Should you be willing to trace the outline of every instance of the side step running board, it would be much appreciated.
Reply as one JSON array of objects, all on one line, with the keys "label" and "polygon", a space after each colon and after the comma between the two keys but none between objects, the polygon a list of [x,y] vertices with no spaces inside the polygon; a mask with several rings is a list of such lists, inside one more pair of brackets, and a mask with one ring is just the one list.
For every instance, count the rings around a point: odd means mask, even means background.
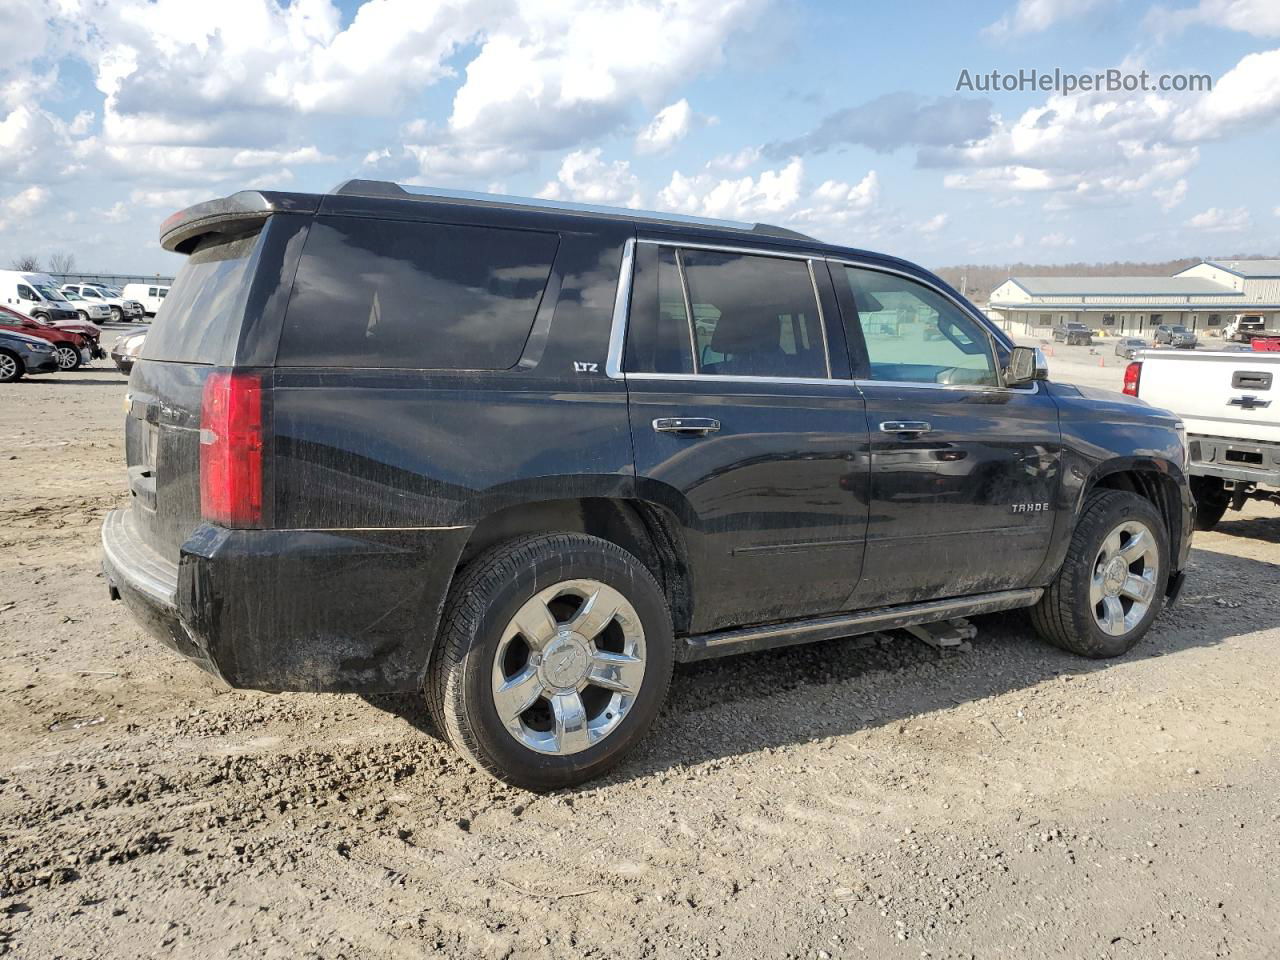
[{"label": "side step running board", "polygon": [[1038,601],[1043,592],[1041,588],[1028,588],[976,595],[967,597],[868,609],[856,613],[722,631],[677,639],[677,659],[685,662],[888,630],[1030,606]]}]

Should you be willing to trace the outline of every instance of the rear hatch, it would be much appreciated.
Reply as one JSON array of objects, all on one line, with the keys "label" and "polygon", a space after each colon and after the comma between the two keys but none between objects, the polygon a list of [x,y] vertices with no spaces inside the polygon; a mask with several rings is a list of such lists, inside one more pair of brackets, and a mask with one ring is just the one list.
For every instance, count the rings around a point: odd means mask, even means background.
[{"label": "rear hatch", "polygon": [[216,367],[232,362],[240,335],[260,240],[265,234],[259,221],[258,230],[228,238],[226,234],[210,234],[196,244],[172,285],[163,314],[151,326],[131,375],[127,404],[126,455],[133,511],[131,520],[140,538],[164,558],[177,563],[181,547],[201,521],[200,442],[202,395],[206,380]]}]

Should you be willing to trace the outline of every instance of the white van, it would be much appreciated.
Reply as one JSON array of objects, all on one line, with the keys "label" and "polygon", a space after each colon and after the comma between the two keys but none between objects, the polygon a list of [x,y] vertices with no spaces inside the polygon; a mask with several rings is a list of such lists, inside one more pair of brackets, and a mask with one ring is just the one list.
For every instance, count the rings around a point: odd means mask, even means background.
[{"label": "white van", "polygon": [[149,316],[153,316],[157,313],[169,290],[169,285],[137,283],[129,283],[123,289],[123,296],[141,302],[145,312]]},{"label": "white van", "polygon": [[79,320],[78,312],[59,290],[56,281],[47,274],[17,271],[0,271],[0,303],[31,318],[49,323]]}]

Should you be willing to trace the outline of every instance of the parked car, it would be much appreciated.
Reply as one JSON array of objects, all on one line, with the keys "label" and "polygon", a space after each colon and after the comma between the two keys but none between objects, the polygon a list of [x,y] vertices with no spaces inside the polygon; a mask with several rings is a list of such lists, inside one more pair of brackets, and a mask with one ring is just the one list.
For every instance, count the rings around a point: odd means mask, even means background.
[{"label": "parked car", "polygon": [[155,316],[169,291],[169,286],[160,284],[131,283],[124,286],[123,295],[141,303],[147,316]]},{"label": "parked car", "polygon": [[1194,332],[1182,325],[1162,324],[1156,327],[1153,339],[1155,345],[1166,345],[1181,349],[1192,349],[1197,345],[1198,341]]},{"label": "parked car", "polygon": [[1085,323],[1074,321],[1067,321],[1056,324],[1052,332],[1054,341],[1062,341],[1069,345],[1092,345],[1092,331]]},{"label": "parked car", "polygon": [[106,322],[112,318],[111,308],[107,303],[96,299],[92,300],[87,299],[74,291],[63,289],[62,293],[64,297],[76,312],[80,320],[93,323]]},{"label": "parked car", "polygon": [[85,283],[71,283],[62,285],[63,292],[73,292],[83,297],[86,301],[106,304],[113,322],[131,322],[144,316],[141,303],[124,298],[104,285]]},{"label": "parked car", "polygon": [[1145,339],[1138,337],[1126,337],[1117,338],[1114,350],[1116,356],[1132,359],[1141,351],[1148,348],[1149,344]]},{"label": "parked car", "polygon": [[96,359],[104,357],[105,353],[100,345],[102,330],[95,323],[73,319],[66,319],[54,321],[46,320],[42,314],[39,318],[27,318],[21,311],[0,305],[0,312],[7,312],[17,317],[22,317],[28,319],[42,328],[68,332],[80,336],[86,341],[89,348],[91,358]]},{"label": "parked car", "polygon": [[0,383],[9,383],[19,380],[25,375],[57,372],[59,368],[54,345],[42,338],[8,329],[0,329]]},{"label": "parked car", "polygon": [[74,370],[93,359],[96,343],[86,336],[72,331],[44,325],[21,314],[0,306],[0,330],[18,332],[44,340],[53,345],[60,370]]},{"label": "parked car", "polygon": [[[1037,350],[1020,346],[933,273],[899,259],[833,245],[781,228],[540,201],[409,192],[393,184],[352,181],[328,195],[248,191],[183,210],[162,224],[162,248],[188,256],[133,368],[125,433],[131,505],[106,517],[102,534],[106,583],[160,639],[234,687],[281,691],[424,691],[429,711],[460,753],[493,776],[536,790],[577,784],[615,765],[649,728],[665,697],[674,663],[1026,607],[1048,641],[1088,658],[1129,651],[1180,589],[1187,563],[1193,510],[1178,419],[1120,394],[1051,381]],[[906,309],[919,320],[885,337],[884,318]]]},{"label": "parked car", "polygon": [[117,337],[110,350],[110,355],[118,370],[124,374],[129,375],[145,341],[146,331],[142,331],[135,333],[125,334]]},{"label": "parked car", "polygon": [[61,293],[52,277],[37,272],[15,271],[0,271],[0,304],[39,321],[47,323],[73,322],[79,320],[77,312]]}]

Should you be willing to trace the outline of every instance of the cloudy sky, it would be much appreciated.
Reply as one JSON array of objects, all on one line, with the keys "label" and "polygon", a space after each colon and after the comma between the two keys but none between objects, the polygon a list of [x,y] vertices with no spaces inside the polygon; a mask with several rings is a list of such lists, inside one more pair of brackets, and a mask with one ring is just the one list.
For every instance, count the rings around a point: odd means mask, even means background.
[{"label": "cloudy sky", "polygon": [[[159,221],[184,205],[250,187],[323,191],[352,176],[785,223],[828,240],[891,252],[934,265],[962,262],[1101,260],[1280,251],[1280,2],[1268,0],[1168,0],[1168,6],[1125,0],[996,0],[992,2],[909,4],[783,0],[365,0],[0,0],[0,35],[8,38],[0,65],[0,267],[24,253],[72,250],[81,270],[173,272],[181,259],[159,250]],[[1107,69],[1212,75],[1211,93],[1081,93],[956,91],[960,74],[1056,68],[1080,74]]]}]

